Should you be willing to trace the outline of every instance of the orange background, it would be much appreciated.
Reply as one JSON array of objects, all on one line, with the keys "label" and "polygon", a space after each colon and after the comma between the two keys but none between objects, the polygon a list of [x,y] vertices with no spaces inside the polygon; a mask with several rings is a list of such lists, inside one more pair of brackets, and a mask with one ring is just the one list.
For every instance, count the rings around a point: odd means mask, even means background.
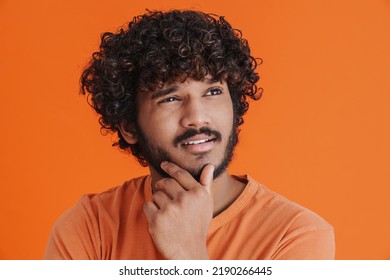
[{"label": "orange background", "polygon": [[385,0],[361,1],[352,0],[296,1],[233,1],[229,2],[205,0],[175,1],[103,1],[49,0],[23,1],[3,0],[0,4],[0,65],[1,69],[0,98],[1,141],[0,196],[0,259],[41,259],[51,226],[61,213],[72,205],[84,193],[102,191],[132,177],[147,173],[147,169],[142,168],[130,157],[111,147],[112,136],[101,137],[96,116],[79,94],[78,80],[82,69],[99,43],[99,35],[104,31],[113,31],[133,17],[148,9],[192,8],[223,15],[249,39],[254,56],[263,58],[264,62],[260,69],[261,79],[259,85],[265,89],[262,100],[253,103],[246,117],[235,159],[230,169],[232,173],[248,173],[268,187],[317,212],[336,227],[337,259],[390,259],[390,78],[390,2]]}]

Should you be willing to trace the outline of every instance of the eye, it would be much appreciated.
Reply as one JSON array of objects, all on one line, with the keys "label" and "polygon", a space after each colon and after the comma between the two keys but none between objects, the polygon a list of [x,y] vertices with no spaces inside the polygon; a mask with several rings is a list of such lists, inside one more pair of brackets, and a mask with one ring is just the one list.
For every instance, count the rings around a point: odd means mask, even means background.
[{"label": "eye", "polygon": [[173,96],[166,98],[159,101],[158,104],[166,103],[170,103],[176,101],[180,100],[179,99]]},{"label": "eye", "polygon": [[213,88],[209,90],[205,95],[206,96],[213,96],[222,94],[222,89],[218,88]]}]

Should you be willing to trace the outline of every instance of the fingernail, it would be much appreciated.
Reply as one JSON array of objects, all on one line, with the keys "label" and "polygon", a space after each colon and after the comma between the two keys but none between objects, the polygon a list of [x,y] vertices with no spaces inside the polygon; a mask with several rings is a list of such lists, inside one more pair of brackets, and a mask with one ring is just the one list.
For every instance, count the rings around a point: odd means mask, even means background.
[{"label": "fingernail", "polygon": [[168,161],[162,161],[161,164],[161,166],[165,166],[168,165]]}]

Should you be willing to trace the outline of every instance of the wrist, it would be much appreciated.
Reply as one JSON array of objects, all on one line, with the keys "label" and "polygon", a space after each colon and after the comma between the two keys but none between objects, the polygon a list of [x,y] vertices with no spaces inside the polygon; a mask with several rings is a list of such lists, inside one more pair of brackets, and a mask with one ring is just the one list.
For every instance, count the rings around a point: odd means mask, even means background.
[{"label": "wrist", "polygon": [[188,247],[187,248],[183,248],[183,250],[174,256],[171,257],[166,259],[175,260],[209,260],[209,258],[207,248],[204,244],[203,246],[192,249]]}]

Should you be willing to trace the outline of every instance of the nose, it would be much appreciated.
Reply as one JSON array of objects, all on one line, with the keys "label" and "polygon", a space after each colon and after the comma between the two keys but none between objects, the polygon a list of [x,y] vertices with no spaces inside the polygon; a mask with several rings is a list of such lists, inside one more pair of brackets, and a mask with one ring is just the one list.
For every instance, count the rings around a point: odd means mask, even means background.
[{"label": "nose", "polygon": [[210,112],[209,113],[210,109],[205,107],[201,100],[190,100],[192,99],[188,100],[183,108],[182,116],[181,121],[181,125],[186,128],[199,128],[210,125],[210,120],[209,116]]}]

